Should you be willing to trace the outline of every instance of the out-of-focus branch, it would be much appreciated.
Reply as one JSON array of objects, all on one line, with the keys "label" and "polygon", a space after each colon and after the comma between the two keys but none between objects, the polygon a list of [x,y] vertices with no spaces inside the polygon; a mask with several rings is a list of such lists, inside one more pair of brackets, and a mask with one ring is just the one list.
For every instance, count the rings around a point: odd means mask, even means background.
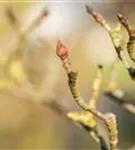
[{"label": "out-of-focus branch", "polygon": [[59,105],[56,101],[57,100],[52,100],[48,101],[43,101],[42,105],[43,104],[46,108],[47,107],[52,110],[52,111],[60,116],[63,116],[67,118],[66,113],[67,113],[67,109],[62,106]]},{"label": "out-of-focus branch", "polygon": [[135,115],[135,103],[132,102],[125,99],[123,99],[125,98],[121,96],[118,92],[121,92],[119,91],[114,91],[112,92],[104,92],[105,97],[106,96],[115,102],[121,107],[132,114]]},{"label": "out-of-focus branch", "polygon": [[20,24],[19,20],[18,20],[13,11],[11,6],[9,6],[5,9],[7,10],[5,11],[8,18],[11,24],[14,28],[15,31],[19,31],[19,34],[21,38],[22,39],[26,37],[42,22],[44,18],[48,16],[48,14],[49,14],[47,9],[45,9],[42,11],[41,12],[39,16],[33,20],[33,22],[24,30]]},{"label": "out-of-focus branch", "polygon": [[30,25],[24,30],[20,24],[18,20],[13,12],[12,8],[11,7],[7,7],[6,12],[7,16],[9,19],[11,23],[15,30],[15,31],[19,31],[18,44],[17,42],[16,49],[14,50],[15,52],[13,53],[15,53],[21,49],[22,45],[22,44],[26,39],[29,34],[42,22],[44,18],[48,16],[48,11],[46,9],[42,11],[40,15],[30,24],[32,25]]},{"label": "out-of-focus branch", "polygon": [[125,92],[118,87],[116,79],[116,71],[117,59],[112,65],[110,68],[110,72],[109,76],[108,83],[106,90],[104,91],[104,95],[108,97],[111,100],[115,102],[121,107],[127,111],[133,114],[135,114],[135,103],[131,102],[133,101],[126,100],[124,99],[125,93]]},{"label": "out-of-focus branch", "polygon": [[[12,26],[13,26],[15,30],[18,34],[17,38],[17,42],[14,48],[14,50],[8,57],[6,64],[4,68],[5,75],[6,75],[14,80],[19,83],[23,81],[23,82],[27,82],[27,84],[29,83],[27,77],[27,76],[24,69],[23,70],[23,65],[21,61],[19,60],[22,55],[23,51],[23,43],[25,42],[28,35],[42,22],[44,18],[48,16],[48,12],[47,10],[43,10],[39,16],[24,30],[20,24],[20,23],[14,13],[11,6],[8,6],[6,9],[6,13]],[[16,73],[21,76],[19,76],[17,77]],[[17,72],[21,71],[20,72],[20,73]],[[15,68],[18,67],[20,68]]]},{"label": "out-of-focus branch", "polygon": [[17,57],[21,55],[22,55],[23,48],[22,48],[23,46],[22,45],[26,39],[29,34],[42,22],[44,18],[48,16],[48,12],[47,10],[43,10],[39,16],[24,30],[15,16],[11,7],[8,7],[6,10],[7,17],[8,17],[12,25],[13,26],[14,26],[15,31],[19,32],[18,42],[17,43],[13,53],[9,56],[8,62],[7,64],[11,63],[9,62],[11,61],[15,58],[13,57]]},{"label": "out-of-focus branch", "polygon": [[103,121],[107,127],[109,134],[109,141],[110,149],[113,150],[115,149],[118,141],[117,134],[117,128],[115,115],[111,113],[105,114],[105,115],[95,109],[89,108],[89,106],[85,103],[83,99],[80,95],[80,94],[76,85],[77,77],[77,72],[75,72],[72,70],[70,61],[69,56],[69,52],[66,46],[60,41],[58,41],[56,51],[57,55],[59,56],[63,63],[63,65],[67,73],[68,77],[68,81],[70,90],[74,99],[78,105],[79,106],[85,111],[97,117]]},{"label": "out-of-focus branch", "polygon": [[24,36],[26,36],[30,34],[37,26],[41,24],[41,23],[44,19],[45,18],[49,15],[49,13],[47,9],[44,9],[37,18],[36,17],[34,21],[33,19],[33,23],[32,21],[31,25],[28,26],[24,32]]}]

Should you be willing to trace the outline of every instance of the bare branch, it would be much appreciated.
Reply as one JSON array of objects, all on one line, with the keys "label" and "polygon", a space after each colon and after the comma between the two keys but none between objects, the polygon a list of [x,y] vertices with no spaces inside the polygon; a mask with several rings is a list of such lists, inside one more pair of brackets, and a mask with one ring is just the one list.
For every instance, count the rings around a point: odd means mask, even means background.
[{"label": "bare branch", "polygon": [[[130,65],[126,57],[123,49],[120,42],[121,41],[120,34],[121,29],[118,23],[118,27],[117,27],[113,29],[109,26],[100,14],[96,13],[97,12],[93,10],[90,6],[86,6],[86,10],[95,20],[95,21],[105,28],[109,34],[110,37],[112,41],[114,47],[117,53],[119,59],[120,59],[127,70],[130,76],[134,81],[135,79],[135,68]],[[130,50],[130,55],[132,55],[133,54],[132,58],[133,56],[134,58],[134,53],[133,49],[134,49],[133,39],[135,39],[135,38],[131,38],[129,44],[127,44],[131,46],[128,46],[129,52]],[[121,15],[118,15],[119,19],[124,23],[124,19],[120,19],[121,17]],[[133,33],[135,33],[134,29],[132,32]],[[125,25],[127,24],[128,25],[127,21],[125,24]]]},{"label": "bare branch", "polygon": [[127,18],[125,18],[122,14],[118,14],[117,16],[121,24],[124,26],[128,33],[129,37],[129,39],[127,45],[127,50],[130,57],[133,62],[135,63],[135,27],[132,27],[129,22]]},{"label": "bare branch", "polygon": [[80,91],[79,93],[76,83],[77,79],[77,73],[72,70],[71,68],[71,64],[69,60],[69,54],[68,50],[65,46],[64,44],[59,41],[57,45],[56,51],[58,56],[59,56],[63,63],[63,65],[67,73],[68,77],[68,82],[70,90],[74,99],[78,105],[79,106],[85,111],[90,113],[102,120],[105,124],[108,130],[109,136],[110,149],[113,150],[115,149],[118,141],[117,132],[117,128],[115,115],[111,113],[109,113],[105,115],[95,109],[89,108],[83,99],[80,95]]}]

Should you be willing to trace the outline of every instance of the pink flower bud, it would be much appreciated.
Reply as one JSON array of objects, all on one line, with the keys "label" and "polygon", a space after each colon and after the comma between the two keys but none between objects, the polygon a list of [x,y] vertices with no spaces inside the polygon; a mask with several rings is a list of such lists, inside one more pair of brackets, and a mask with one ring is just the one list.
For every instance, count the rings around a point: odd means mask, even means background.
[{"label": "pink flower bud", "polygon": [[69,52],[66,46],[62,43],[60,42],[62,41],[58,41],[56,49],[56,53],[61,59],[69,57],[68,56]]}]

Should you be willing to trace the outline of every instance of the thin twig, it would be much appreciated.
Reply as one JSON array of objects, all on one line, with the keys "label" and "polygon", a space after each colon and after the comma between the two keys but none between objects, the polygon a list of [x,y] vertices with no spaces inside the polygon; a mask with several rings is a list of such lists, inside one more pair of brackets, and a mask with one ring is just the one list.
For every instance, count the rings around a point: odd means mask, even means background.
[{"label": "thin twig", "polygon": [[110,92],[114,91],[117,89],[117,85],[116,78],[117,77],[116,73],[117,75],[116,70],[116,66],[118,62],[118,59],[116,59],[112,64],[110,67],[110,71],[108,76],[107,89],[106,87],[105,91]]},{"label": "thin twig", "polygon": [[99,90],[102,83],[102,70],[103,66],[102,65],[98,65],[96,74],[93,82],[92,89],[92,93],[90,97],[89,104],[88,104],[90,108],[94,108],[95,110],[96,106],[96,102],[99,94]]}]

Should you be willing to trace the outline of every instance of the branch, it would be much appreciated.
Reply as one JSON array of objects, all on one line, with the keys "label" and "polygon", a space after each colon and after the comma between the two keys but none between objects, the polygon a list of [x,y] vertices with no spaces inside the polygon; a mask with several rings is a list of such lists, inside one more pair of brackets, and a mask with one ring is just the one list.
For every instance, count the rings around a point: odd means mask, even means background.
[{"label": "branch", "polygon": [[21,32],[21,28],[20,23],[18,19],[14,13],[11,6],[9,5],[8,5],[5,10],[5,12],[7,16],[7,17],[9,20],[11,24],[15,31],[17,31],[19,35],[20,35],[22,31]]},{"label": "branch", "polygon": [[59,56],[63,63],[63,65],[67,73],[68,77],[68,82],[70,90],[74,99],[78,105],[79,106],[85,111],[90,113],[102,120],[105,124],[108,130],[109,134],[109,139],[110,149],[113,150],[115,149],[118,141],[117,136],[117,128],[115,115],[111,113],[105,114],[105,115],[95,109],[89,108],[80,95],[80,92],[76,89],[78,89],[76,85],[77,76],[77,72],[74,72],[71,68],[71,64],[69,58],[69,53],[66,46],[60,41],[58,41],[56,51],[57,55]]},{"label": "branch", "polygon": [[[95,120],[93,115],[87,112],[83,112],[85,111],[81,112],[69,112],[67,115],[69,118],[78,124],[80,124],[80,125],[89,135],[93,137],[93,138],[100,146],[101,150],[108,150],[108,146],[106,142],[102,136],[101,137],[97,129],[97,122]],[[100,85],[101,85],[102,77],[102,68],[103,68],[100,64],[97,68],[96,75],[93,83],[92,94],[88,105],[89,107],[94,109],[95,107],[96,109],[96,101],[98,97]]]},{"label": "branch", "polygon": [[135,28],[131,26],[127,18],[126,18],[121,14],[119,14],[117,15],[118,19],[123,26],[124,26],[128,33],[129,37],[129,39],[127,45],[127,50],[130,57],[133,62],[135,63]]},{"label": "branch", "polygon": [[29,25],[24,31],[23,29],[20,24],[20,23],[14,13],[11,6],[8,6],[5,11],[6,14],[11,24],[14,28],[15,31],[20,31],[18,32],[21,38],[22,39],[28,36],[38,25],[42,22],[44,18],[48,16],[49,12],[48,14],[48,10],[44,9],[37,18],[35,18],[31,24],[32,25]]},{"label": "branch", "polygon": [[[18,61],[23,52],[23,44],[26,40],[27,36],[39,25],[44,18],[48,16],[48,12],[47,10],[43,10],[39,16],[33,21],[31,25],[26,28],[26,30],[22,30],[22,28],[17,18],[13,12],[11,5],[10,7],[7,7],[6,10],[7,17],[9,18],[11,24],[17,32],[19,36],[18,35],[17,40],[18,40],[15,46],[14,50],[8,57],[7,62],[4,69],[5,75],[10,76],[11,79],[12,77],[14,81],[20,83],[20,80],[23,81],[21,80],[25,81],[25,79],[28,85],[27,76],[23,68],[23,64],[21,63],[18,64]],[[20,79],[18,80],[18,76],[17,78],[16,73],[14,75],[14,72],[15,72],[19,73],[17,72],[21,71],[19,75],[23,75],[21,76],[19,76]],[[17,66],[19,66],[19,71],[14,71],[14,67],[15,68],[16,68],[15,70],[18,70]],[[20,77],[24,77],[23,79]]]},{"label": "branch", "polygon": [[[9,19],[11,23],[15,30],[16,31],[20,30],[19,31],[18,44],[17,42],[15,50],[14,54],[15,53],[21,49],[22,44],[26,39],[26,38],[38,25],[42,22],[44,18],[48,16],[48,12],[47,10],[43,10],[39,16],[30,24],[32,25],[30,25],[25,29],[27,30],[22,30],[22,28],[18,20],[13,12],[13,11],[11,7],[7,7],[6,12],[7,16]],[[18,52],[19,54],[22,52]]]},{"label": "branch", "polygon": [[87,13],[88,13],[92,16],[94,20],[104,28],[106,29],[112,41],[112,43],[117,53],[119,59],[120,59],[127,70],[130,76],[134,81],[135,79],[135,68],[130,65],[127,59],[123,49],[121,45],[121,39],[120,35],[121,27],[119,24],[115,27],[117,28],[112,29],[109,25],[110,24],[107,24],[103,17],[95,11],[89,6],[87,4],[86,9]]}]

